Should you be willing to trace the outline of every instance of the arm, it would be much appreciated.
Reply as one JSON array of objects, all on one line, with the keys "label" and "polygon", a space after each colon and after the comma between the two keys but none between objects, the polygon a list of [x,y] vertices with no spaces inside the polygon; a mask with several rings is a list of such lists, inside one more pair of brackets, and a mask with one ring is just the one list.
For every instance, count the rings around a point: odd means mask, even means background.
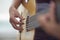
[{"label": "arm", "polygon": [[18,27],[17,24],[21,24],[22,26],[22,21],[20,22],[19,20],[19,23],[16,19],[17,17],[22,20],[24,19],[19,13],[17,10],[17,9],[21,3],[22,0],[13,0],[13,2],[9,10],[10,16],[10,23],[12,24],[13,28],[17,30],[21,30],[22,28],[23,27]]},{"label": "arm", "polygon": [[21,3],[21,0],[13,0],[13,2],[10,8],[11,10],[13,8],[17,9]]}]

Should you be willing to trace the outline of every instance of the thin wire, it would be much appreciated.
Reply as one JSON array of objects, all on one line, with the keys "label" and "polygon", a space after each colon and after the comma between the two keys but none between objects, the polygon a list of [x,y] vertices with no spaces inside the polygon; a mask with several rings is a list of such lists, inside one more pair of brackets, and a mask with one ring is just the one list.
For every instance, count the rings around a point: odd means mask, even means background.
[{"label": "thin wire", "polygon": [[[20,40],[21,40],[21,35],[22,31],[18,31],[20,32]],[[22,17],[22,12],[21,15]],[[21,25],[20,26],[21,28]]]},{"label": "thin wire", "polygon": [[23,32],[19,31],[20,33],[20,40],[21,40],[21,33]]}]

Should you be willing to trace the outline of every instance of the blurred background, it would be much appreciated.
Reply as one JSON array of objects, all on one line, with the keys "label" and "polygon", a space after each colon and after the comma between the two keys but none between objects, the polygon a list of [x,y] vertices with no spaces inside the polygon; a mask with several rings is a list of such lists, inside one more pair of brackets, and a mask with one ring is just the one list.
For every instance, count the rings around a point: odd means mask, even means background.
[{"label": "blurred background", "polygon": [[17,38],[17,31],[16,30],[12,28],[11,24],[9,22],[9,8],[11,4],[12,0],[0,0],[0,40],[16,40]]}]

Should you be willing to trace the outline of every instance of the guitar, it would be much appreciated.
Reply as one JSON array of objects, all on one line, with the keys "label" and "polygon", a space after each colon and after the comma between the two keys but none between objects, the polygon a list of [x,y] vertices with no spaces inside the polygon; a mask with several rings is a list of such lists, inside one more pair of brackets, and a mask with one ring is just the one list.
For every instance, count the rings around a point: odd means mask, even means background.
[{"label": "guitar", "polygon": [[25,8],[29,11],[30,15],[31,16],[35,15],[36,11],[36,0],[26,0],[28,1],[27,4],[25,0],[22,0],[22,3]]},{"label": "guitar", "polygon": [[[29,15],[33,17],[36,13],[36,5],[35,0],[29,0],[27,4],[25,1],[26,0],[23,0],[22,3],[24,7],[23,10],[24,8],[23,17],[27,19],[23,22],[26,24],[22,26],[24,26],[24,29],[22,33],[21,40],[33,40],[34,39],[35,29],[32,30],[27,32],[26,29],[26,27],[28,23],[27,21],[29,20],[26,20],[30,18]],[[60,12],[59,10],[59,13],[56,13],[56,19],[57,17],[59,21],[60,18],[58,18],[60,15],[58,15]],[[57,4],[56,6],[58,7]],[[57,3],[58,2],[56,2],[56,3]],[[59,5],[59,7],[60,7],[60,6]],[[20,10],[20,9],[19,8],[19,10]],[[58,9],[57,8],[57,10],[58,10]],[[28,15],[28,13],[29,13],[29,14]],[[30,25],[31,25],[31,24],[30,23]],[[29,26],[29,25],[28,24],[28,26]],[[19,40],[20,40],[20,39],[19,38]],[[56,0],[55,0],[55,1],[56,1]]]},{"label": "guitar", "polygon": [[[32,30],[27,32],[26,28],[27,24],[28,17],[30,14],[31,17],[35,15],[36,11],[36,7],[35,0],[29,0],[27,4],[25,1],[26,0],[23,0],[22,3],[22,4],[18,9],[19,12],[21,13],[22,12],[22,16],[25,18],[24,23],[26,23],[22,26],[24,26],[23,29],[24,29],[21,34],[21,40],[33,40],[34,39],[35,29]],[[20,40],[20,32],[19,35],[18,40]],[[23,6],[22,7],[22,5],[23,5]],[[21,11],[19,11],[19,10],[20,10]],[[22,10],[23,10],[24,11],[22,11]],[[29,35],[29,36],[28,37],[28,35]]]},{"label": "guitar", "polygon": [[[37,21],[36,18],[35,19],[36,15],[39,15],[38,13],[36,14],[36,4],[35,4],[35,0],[33,1],[33,0],[29,0],[29,2],[27,3],[24,0],[22,1],[23,7],[20,7],[20,9],[17,11],[22,12],[22,15],[25,18],[25,21],[24,21],[25,24],[23,25],[24,26],[23,28],[24,28],[23,32],[21,33],[22,36],[21,36],[21,40],[33,40],[34,39],[34,35],[35,35],[35,28],[34,27],[37,27],[38,23],[36,22]],[[23,11],[21,11],[21,8]],[[34,24],[35,22],[36,24]],[[30,29],[29,27],[31,27]],[[33,6],[31,7],[31,6]],[[33,22],[31,23],[31,22]],[[27,34],[29,34],[27,35]],[[28,36],[28,35],[30,35]],[[19,10],[20,10],[20,11]],[[20,36],[20,35],[19,36]],[[20,39],[19,40],[20,40]]]}]

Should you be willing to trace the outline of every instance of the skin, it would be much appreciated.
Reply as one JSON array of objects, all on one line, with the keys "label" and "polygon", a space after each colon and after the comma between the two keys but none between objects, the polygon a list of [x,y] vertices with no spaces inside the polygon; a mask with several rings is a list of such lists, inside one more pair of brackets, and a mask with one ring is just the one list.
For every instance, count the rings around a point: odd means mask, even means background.
[{"label": "skin", "polygon": [[[22,31],[24,29],[21,27],[23,24],[23,22],[22,22],[24,19],[19,13],[17,10],[22,1],[23,0],[13,0],[13,2],[9,10],[10,16],[10,22],[13,28],[17,30]],[[18,18],[22,20],[18,21],[15,19]],[[17,24],[21,24],[18,28]]]},{"label": "skin", "polygon": [[42,26],[42,30],[43,28],[47,34],[48,32],[48,34],[58,38],[60,40],[60,24],[57,23],[55,19],[55,14],[54,16],[55,12],[55,4],[56,3],[52,2],[50,4],[49,12],[45,14],[38,16],[38,20],[41,26]]},{"label": "skin", "polygon": [[[48,33],[50,35],[52,35],[60,39],[60,24],[57,24],[55,20],[55,14],[54,16],[55,10],[54,11],[55,7],[55,3],[53,2],[50,3],[50,8],[48,13],[38,16],[38,20],[41,26],[42,26],[42,30],[43,28],[47,34]],[[17,9],[21,3],[23,1],[21,0],[13,0],[13,2],[9,10],[10,14],[10,22],[13,28],[17,30],[22,31],[24,29],[22,27],[24,19],[19,13],[17,10]],[[14,19],[18,17],[18,18],[22,20],[18,21],[16,19]],[[20,24],[20,26],[19,27],[15,25]]]}]

